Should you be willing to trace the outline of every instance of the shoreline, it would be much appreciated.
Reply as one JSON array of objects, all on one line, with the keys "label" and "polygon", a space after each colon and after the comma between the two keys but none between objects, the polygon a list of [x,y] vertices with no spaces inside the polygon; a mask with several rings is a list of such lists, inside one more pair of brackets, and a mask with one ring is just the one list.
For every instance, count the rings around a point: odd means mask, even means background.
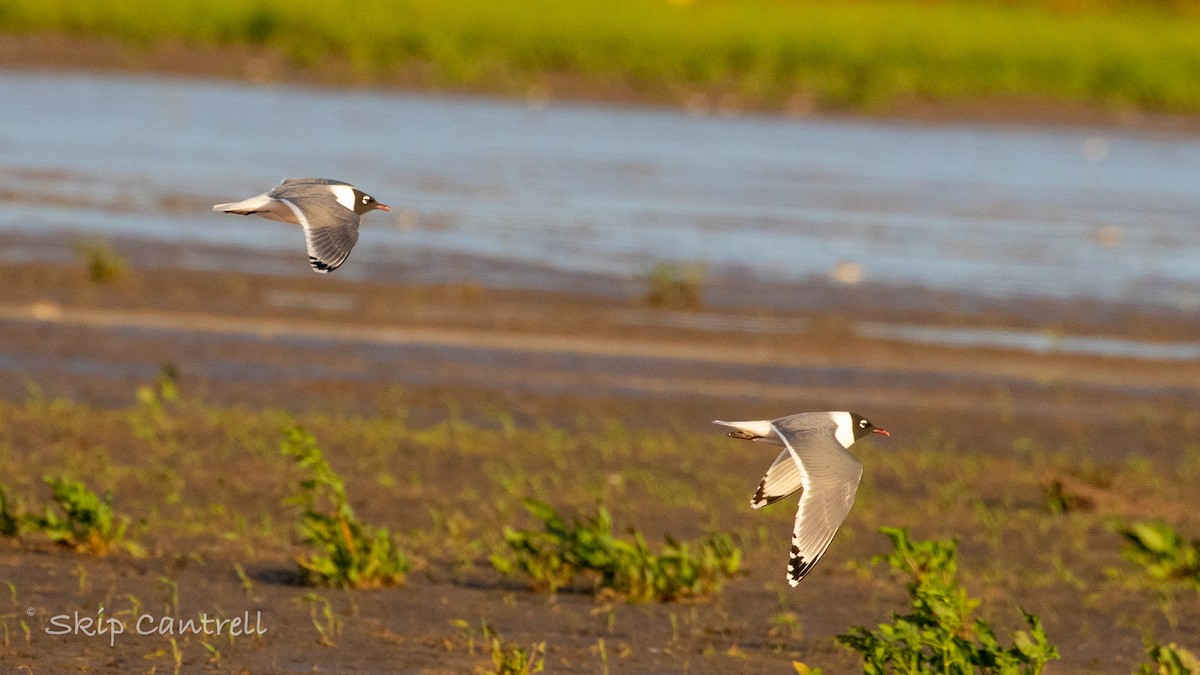
[{"label": "shoreline", "polygon": [[[711,270],[700,284],[700,303],[694,307],[655,305],[646,300],[650,282],[638,276],[570,270],[553,266],[457,252],[411,249],[406,259],[386,261],[363,256],[352,267],[327,276],[333,285],[367,285],[374,292],[400,288],[450,289],[465,296],[493,292],[516,298],[522,303],[543,295],[571,304],[584,300],[646,316],[688,315],[661,324],[704,332],[706,325],[730,327],[736,319],[745,322],[741,330],[771,335],[803,315],[816,323],[828,324],[850,307],[865,324],[922,325],[966,330],[1042,332],[1064,338],[1115,340],[1164,345],[1194,342],[1200,318],[1177,305],[1133,301],[1115,302],[1076,296],[1002,296],[869,281],[844,283],[825,276],[793,280],[765,279],[735,267]],[[220,271],[289,281],[314,289],[322,282],[288,250],[232,248],[195,242],[169,242],[129,236],[103,236],[84,231],[53,230],[45,233],[0,232],[0,247],[9,252],[8,264],[84,269],[80,243],[102,243],[133,268],[157,274],[169,270],[186,270],[191,275],[210,275]]]},{"label": "shoreline", "polygon": [[550,103],[655,108],[699,116],[764,115],[785,118],[908,123],[920,125],[970,124],[1030,127],[1053,126],[1180,134],[1200,134],[1200,115],[1157,113],[1056,100],[1046,97],[998,97],[937,101],[914,99],[897,100],[876,110],[847,110],[797,98],[779,107],[743,106],[730,86],[654,88],[632,82],[559,73],[543,76],[522,91],[514,91],[503,83],[448,85],[432,83],[425,65],[413,62],[382,75],[367,75],[344,60],[329,58],[310,67],[298,66],[278,49],[237,44],[218,47],[171,42],[135,45],[116,38],[4,33],[0,35],[0,69],[53,72],[75,72],[230,81],[254,85],[281,85],[320,88],[347,88],[382,92],[498,98],[541,106]]}]

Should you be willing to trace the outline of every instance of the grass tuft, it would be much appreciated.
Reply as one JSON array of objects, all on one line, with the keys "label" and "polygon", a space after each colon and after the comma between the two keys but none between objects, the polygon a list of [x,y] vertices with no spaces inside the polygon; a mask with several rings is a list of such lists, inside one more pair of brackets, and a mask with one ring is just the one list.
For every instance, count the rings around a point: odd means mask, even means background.
[{"label": "grass tuft", "polygon": [[62,512],[62,517],[48,506],[42,516],[31,515],[27,519],[27,529],[44,533],[53,541],[82,552],[87,552],[102,556],[117,548],[123,549],[135,556],[144,555],[144,550],[139,544],[125,539],[129,519],[125,517],[118,518],[113,511],[111,494],[106,494],[103,498],[87,488],[82,482],[65,478],[45,477],[45,481],[52,491],[52,498]]},{"label": "grass tuft", "polygon": [[1041,673],[1046,663],[1060,657],[1057,648],[1050,643],[1038,617],[1022,611],[1030,630],[1013,633],[1013,646],[1005,648],[1000,645],[993,628],[984,621],[970,617],[981,601],[971,598],[957,583],[957,545],[955,541],[912,541],[907,529],[885,528],[879,530],[891,539],[895,550],[876,559],[886,561],[890,567],[909,575],[910,614],[893,614],[892,623],[880,625],[876,633],[858,625],[836,639],[862,654],[865,674],[880,674],[888,672],[997,673]]},{"label": "grass tuft", "polygon": [[[544,641],[533,645],[527,649],[519,644],[503,640],[488,621],[482,620],[479,625],[481,642],[486,649],[490,651],[491,662],[490,667],[479,666],[474,669],[475,675],[528,675],[545,671],[546,644]],[[455,619],[450,623],[461,631],[469,654],[474,656],[476,651],[476,631],[470,623],[463,619]]]},{"label": "grass tuft", "polygon": [[644,278],[647,285],[645,299],[646,303],[656,308],[675,309],[698,309],[702,304],[702,292],[704,272],[703,266],[698,264],[687,265],[674,263],[657,263]]},{"label": "grass tuft", "polygon": [[297,528],[303,542],[317,547],[324,552],[297,557],[297,561],[307,582],[316,585],[327,585],[348,588],[363,588],[401,585],[410,567],[406,556],[397,546],[390,532],[385,528],[374,528],[359,521],[349,503],[343,480],[328,463],[312,435],[297,427],[285,429],[281,449],[284,455],[293,459],[297,466],[309,473],[299,483],[298,492],[288,500],[304,507]]},{"label": "grass tuft", "polygon": [[1147,655],[1151,661],[1149,664],[1143,663],[1138,668],[1137,675],[1194,675],[1200,672],[1200,660],[1192,652],[1174,643],[1166,644],[1149,643],[1147,647]]},{"label": "grass tuft", "polygon": [[124,259],[106,242],[100,241],[87,240],[76,243],[76,250],[86,266],[89,280],[98,284],[107,284],[120,280],[127,272],[128,266]]},{"label": "grass tuft", "polygon": [[549,505],[535,500],[525,500],[526,510],[543,523],[543,531],[521,531],[506,526],[504,533],[505,540],[515,559],[499,555],[492,556],[493,565],[504,574],[519,570],[533,577],[536,587],[544,587],[552,592],[569,585],[580,573],[594,576],[596,588],[619,595],[630,602],[668,601],[710,595],[721,590],[725,580],[737,574],[740,568],[741,552],[728,535],[711,535],[692,545],[668,539],[660,553],[652,553],[641,533],[632,530],[633,542],[613,537],[611,515],[601,506],[595,516],[568,522]]},{"label": "grass tuft", "polygon": [[23,522],[20,507],[13,504],[7,490],[6,486],[0,484],[0,536],[11,537],[17,537],[21,534]]},{"label": "grass tuft", "polygon": [[1156,522],[1139,522],[1122,528],[1118,531],[1128,541],[1123,553],[1127,559],[1143,568],[1150,577],[1157,581],[1186,581],[1200,590],[1200,541],[1188,541],[1167,523]]},{"label": "grass tuft", "polygon": [[533,645],[528,649],[516,643],[504,641],[486,622],[483,627],[485,639],[490,639],[490,645],[492,664],[493,668],[490,672],[496,675],[527,675],[543,672],[545,668],[546,643],[544,641]]}]

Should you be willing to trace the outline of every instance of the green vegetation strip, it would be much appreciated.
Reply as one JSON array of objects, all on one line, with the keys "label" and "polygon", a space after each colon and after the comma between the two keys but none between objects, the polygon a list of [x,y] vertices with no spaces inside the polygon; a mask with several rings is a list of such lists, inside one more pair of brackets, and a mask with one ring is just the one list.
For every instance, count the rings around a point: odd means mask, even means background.
[{"label": "green vegetation strip", "polygon": [[537,586],[545,586],[552,592],[571,584],[577,575],[591,573],[599,590],[611,592],[632,602],[666,601],[710,595],[720,591],[725,580],[738,574],[742,553],[727,534],[712,534],[692,545],[668,539],[661,552],[653,554],[641,533],[631,528],[632,542],[614,536],[612,518],[606,509],[599,507],[597,515],[568,522],[548,504],[535,500],[525,500],[525,508],[545,525],[543,531],[523,531],[505,526],[504,537],[514,557],[492,556],[493,565],[501,572],[511,574],[518,570],[528,573]]},{"label": "green vegetation strip", "polygon": [[582,76],[583,84],[618,85],[673,95],[702,88],[734,94],[742,106],[816,105],[857,109],[881,107],[903,98],[943,100],[1010,95],[1167,111],[1200,110],[1200,14],[1179,3],[1072,2],[1069,9],[1046,3],[931,2],[872,0],[845,2],[730,0],[573,0],[512,0],[508,2],[417,0],[182,0],[166,3],[149,0],[0,0],[0,31],[114,36],[139,45],[176,41],[207,45],[246,43],[277,47],[299,64],[314,64],[330,55],[347,60],[358,78],[368,80],[416,63],[430,86],[474,86],[516,94],[549,74]]},{"label": "green vegetation strip", "polygon": [[1059,658],[1059,651],[1050,641],[1037,616],[1021,610],[1029,629],[1013,632],[1013,646],[1002,647],[991,624],[971,616],[981,601],[970,597],[958,582],[957,541],[913,541],[906,529],[885,527],[879,530],[893,541],[893,553],[877,557],[875,561],[886,561],[891,568],[909,575],[910,614],[893,614],[892,623],[880,625],[876,633],[858,625],[837,638],[839,642],[861,653],[864,660],[864,673],[881,675],[885,673],[998,673],[1030,675],[1041,673],[1048,662]]},{"label": "green vegetation strip", "polygon": [[355,588],[401,585],[410,567],[407,558],[397,546],[390,532],[385,528],[378,528],[362,523],[356,516],[349,502],[343,479],[332,469],[312,435],[295,426],[284,430],[281,452],[307,472],[290,501],[303,506],[303,514],[297,526],[302,541],[325,551],[298,557],[297,562],[306,580],[311,584]]}]

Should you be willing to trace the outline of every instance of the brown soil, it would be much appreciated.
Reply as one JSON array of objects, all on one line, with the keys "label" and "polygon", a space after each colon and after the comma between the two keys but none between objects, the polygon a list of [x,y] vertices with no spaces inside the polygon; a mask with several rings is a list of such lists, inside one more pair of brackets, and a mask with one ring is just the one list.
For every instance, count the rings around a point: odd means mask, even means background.
[{"label": "brown soil", "polygon": [[[0,618],[7,629],[0,651],[6,665],[35,672],[173,670],[172,644],[161,635],[92,636],[46,634],[52,616],[131,610],[134,599],[157,618],[176,614],[169,581],[179,585],[180,615],[261,616],[266,634],[210,641],[218,659],[195,638],[177,639],[184,671],[462,672],[491,663],[476,630],[474,651],[454,620],[491,623],[505,639],[528,646],[545,640],[548,672],[602,672],[605,658],[612,669],[633,672],[783,672],[795,659],[832,673],[853,671],[858,659],[831,639],[854,625],[873,626],[905,608],[902,583],[866,563],[883,548],[877,525],[911,523],[925,535],[959,536],[963,559],[969,589],[984,600],[984,617],[1014,630],[1017,604],[1040,615],[1064,655],[1051,672],[1131,672],[1143,658],[1141,632],[1194,647],[1200,628],[1200,598],[1192,589],[1175,589],[1166,608],[1119,555],[1119,538],[1105,527],[1108,518],[1167,518],[1187,534],[1200,525],[1183,449],[1200,434],[1200,363],[1032,354],[1018,351],[921,347],[856,337],[836,290],[809,287],[809,308],[660,310],[644,305],[639,289],[616,282],[562,291],[416,285],[367,272],[366,279],[313,275],[298,258],[296,276],[275,277],[236,271],[198,271],[181,266],[172,247],[117,242],[131,269],[111,283],[93,283],[64,240],[21,240],[55,263],[7,264],[0,293],[0,398],[22,402],[30,389],[99,406],[123,406],[166,365],[177,371],[186,393],[216,406],[280,406],[319,421],[338,415],[389,415],[402,408],[412,420],[433,424],[451,411],[487,424],[491,411],[508,410],[523,427],[614,417],[633,429],[661,428],[709,434],[713,418],[762,418],[803,410],[852,408],[891,430],[894,438],[857,451],[868,468],[860,501],[826,561],[798,590],[783,584],[782,563],[792,506],[751,513],[743,503],[769,458],[732,441],[713,457],[634,457],[637,471],[588,455],[555,470],[517,457],[410,458],[413,487],[378,485],[368,474],[346,473],[362,516],[403,533],[431,530],[429,508],[455,509],[485,525],[503,495],[488,472],[498,458],[517,463],[532,481],[558,485],[570,503],[588,502],[580,486],[646,474],[699,494],[699,506],[679,506],[634,490],[615,512],[654,538],[668,532],[689,539],[713,525],[747,532],[747,574],[707,602],[642,606],[598,600],[585,593],[539,594],[490,570],[484,552],[450,551],[429,543],[404,588],[346,593],[324,590],[342,629],[325,647],[316,628],[324,616],[297,583],[289,547],[202,535],[156,531],[148,558],[96,558],[41,544],[0,540],[0,580],[13,583]],[[266,515],[280,532],[288,528],[280,487],[258,457],[174,457],[199,505],[214,493],[235,495],[219,505],[257,524]],[[14,421],[5,434],[6,481],[35,486],[62,430],[34,437]],[[1086,310],[1053,315],[1079,317],[1074,330],[1149,338],[1146,315],[1110,306],[1102,323]],[[957,457],[921,471],[888,463],[888,450],[932,443]],[[1056,519],[1045,516],[1038,487],[1057,482],[1085,512]],[[110,429],[95,428],[85,445],[137,467],[138,454]],[[994,325],[1035,319],[1001,304],[950,321]],[[934,321],[933,314],[877,299],[874,321]],[[147,494],[121,504],[147,518],[159,510],[155,478],[144,476]],[[1174,314],[1158,337],[1194,336],[1200,316]],[[1021,445],[1031,438],[1049,451],[1053,466],[1023,467]],[[328,438],[331,462],[355,467],[357,449]],[[1047,549],[1066,571],[1031,577],[1024,569],[1052,569]],[[986,514],[1006,519],[989,538]],[[959,484],[960,469],[983,477]]]}]

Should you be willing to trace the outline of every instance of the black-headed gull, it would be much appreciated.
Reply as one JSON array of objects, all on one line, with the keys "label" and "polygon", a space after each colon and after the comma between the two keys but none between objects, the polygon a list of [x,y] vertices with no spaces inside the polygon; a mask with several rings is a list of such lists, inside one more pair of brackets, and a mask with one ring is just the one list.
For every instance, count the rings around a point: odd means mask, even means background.
[{"label": "black-headed gull", "polygon": [[243,215],[253,215],[301,226],[305,236],[310,264],[316,272],[327,273],[339,267],[346,259],[357,241],[360,216],[376,209],[390,211],[388,206],[345,182],[320,178],[289,178],[269,192],[239,202],[214,205],[212,210]]},{"label": "black-headed gull", "polygon": [[872,433],[890,437],[890,433],[857,414],[849,412],[811,412],[791,415],[772,420],[726,422],[718,420],[713,423],[734,428],[728,436],[783,446],[783,450],[764,476],[751,502],[751,506],[757,509],[783,498],[799,489],[803,489],[795,522],[787,578],[793,587],[810,571],[823,555],[852,506],[862,472],[862,464],[846,450],[858,439]]}]

